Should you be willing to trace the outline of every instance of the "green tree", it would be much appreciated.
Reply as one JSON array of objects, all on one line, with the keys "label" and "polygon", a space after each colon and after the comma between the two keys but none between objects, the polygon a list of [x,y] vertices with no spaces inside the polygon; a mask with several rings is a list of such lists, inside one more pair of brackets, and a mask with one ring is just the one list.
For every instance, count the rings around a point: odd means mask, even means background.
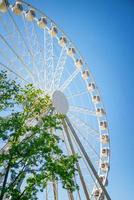
[{"label": "green tree", "polygon": [[64,117],[63,115],[54,114],[50,97],[44,94],[42,90],[34,88],[31,83],[23,88],[14,81],[8,79],[6,72],[1,71],[0,74],[0,144],[3,146],[0,150],[0,187],[1,191],[0,196],[0,200],[10,197],[13,200],[17,199],[26,200],[32,200],[37,199],[37,195],[38,191],[43,191],[49,181],[61,180],[64,188],[70,191],[74,191],[78,187],[74,181],[74,177],[76,169],[75,165],[78,159],[77,155],[66,156],[59,147],[60,138],[53,134],[54,130],[61,129],[61,122]]}]

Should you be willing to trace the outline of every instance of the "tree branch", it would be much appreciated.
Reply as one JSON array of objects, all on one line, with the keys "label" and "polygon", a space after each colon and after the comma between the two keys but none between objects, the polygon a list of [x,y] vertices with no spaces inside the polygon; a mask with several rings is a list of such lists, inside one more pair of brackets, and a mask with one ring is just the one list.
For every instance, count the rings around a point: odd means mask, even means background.
[{"label": "tree branch", "polygon": [[5,189],[7,181],[10,168],[10,161],[11,161],[10,159],[6,170],[5,176],[2,187],[0,198],[0,200],[3,200],[4,195],[5,191]]}]

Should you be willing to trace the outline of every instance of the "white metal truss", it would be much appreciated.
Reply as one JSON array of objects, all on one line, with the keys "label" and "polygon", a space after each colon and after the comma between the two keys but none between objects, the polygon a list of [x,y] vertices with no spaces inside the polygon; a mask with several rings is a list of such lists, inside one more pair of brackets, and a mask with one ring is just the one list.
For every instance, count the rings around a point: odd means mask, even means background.
[{"label": "white metal truss", "polygon": [[76,112],[88,115],[92,116],[96,116],[96,112],[94,111],[92,111],[86,108],[83,108],[75,106],[70,106],[70,107],[69,111],[72,112],[76,113],[74,112]]},{"label": "white metal truss", "polygon": [[63,84],[63,85],[60,86],[60,90],[63,92],[71,83],[74,79],[80,72],[77,68],[70,76]]},{"label": "white metal truss", "polygon": [[49,88],[50,88],[52,79],[54,74],[54,59],[53,44],[53,38],[48,31],[45,31],[45,38],[46,36],[45,43],[46,43],[45,46],[45,53],[44,51],[46,60],[45,62],[46,74],[46,91],[48,87]]},{"label": "white metal truss", "polygon": [[55,70],[53,78],[51,85],[53,91],[57,90],[59,88],[60,84],[61,77],[63,72],[64,67],[67,57],[66,48],[63,47],[60,54],[57,64]]}]

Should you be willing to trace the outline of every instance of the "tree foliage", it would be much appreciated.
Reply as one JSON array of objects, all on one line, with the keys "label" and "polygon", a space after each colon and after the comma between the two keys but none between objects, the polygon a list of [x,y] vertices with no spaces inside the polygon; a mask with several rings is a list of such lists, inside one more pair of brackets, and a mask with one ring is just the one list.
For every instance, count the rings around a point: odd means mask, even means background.
[{"label": "tree foliage", "polygon": [[52,103],[50,97],[44,94],[42,90],[34,88],[33,85],[29,84],[23,88],[14,81],[9,80],[5,72],[0,72],[0,143],[2,147],[0,151],[0,185],[1,191],[0,198],[1,200],[5,197],[9,197],[13,200],[23,199],[24,200],[32,200],[37,199],[37,195],[38,191],[42,191],[50,181],[61,180],[64,188],[74,192],[77,186],[74,181],[75,170],[75,165],[78,159],[77,155],[65,156],[59,146],[60,138],[54,134],[54,131],[61,129],[61,122],[64,116],[52,113]]}]

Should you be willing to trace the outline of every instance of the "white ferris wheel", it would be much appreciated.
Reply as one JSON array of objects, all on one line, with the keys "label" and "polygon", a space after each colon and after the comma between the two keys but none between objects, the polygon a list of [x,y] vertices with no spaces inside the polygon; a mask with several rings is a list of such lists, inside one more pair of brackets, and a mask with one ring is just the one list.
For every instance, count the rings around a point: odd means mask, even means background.
[{"label": "white ferris wheel", "polygon": [[14,79],[23,86],[31,82],[36,87],[41,89],[51,96],[55,112],[65,114],[66,118],[63,122],[63,130],[55,133],[59,135],[64,141],[61,147],[66,154],[78,153],[81,158],[77,166],[78,172],[75,178],[75,182],[78,184],[80,189],[76,191],[72,194],[62,188],[62,184],[60,182],[54,183],[49,183],[44,192],[40,195],[41,199],[48,200],[52,199],[53,200],[97,200],[110,199],[106,189],[108,182],[108,173],[110,166],[109,162],[110,152],[108,125],[105,111],[99,91],[92,74],[87,64],[74,44],[62,30],[57,25],[57,24],[42,12],[31,5],[21,0],[17,1],[13,0],[0,0],[0,69],[6,69],[12,79]]}]

